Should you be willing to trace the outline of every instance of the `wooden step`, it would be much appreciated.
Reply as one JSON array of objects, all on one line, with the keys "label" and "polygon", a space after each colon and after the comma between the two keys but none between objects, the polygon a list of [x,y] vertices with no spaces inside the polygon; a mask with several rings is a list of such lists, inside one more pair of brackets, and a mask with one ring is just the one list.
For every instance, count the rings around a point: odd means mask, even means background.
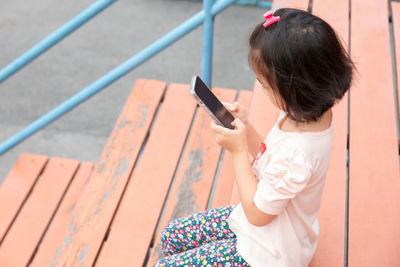
[{"label": "wooden step", "polygon": [[33,186],[37,180],[46,165],[48,158],[44,156],[22,153],[8,175],[1,185],[0,190],[0,203],[7,203],[7,205],[0,205],[0,244],[2,243],[7,231],[20,210],[24,202],[31,191]]},{"label": "wooden step", "polygon": [[39,246],[36,254],[30,266],[57,266],[58,262],[58,254],[54,254],[54,249],[58,252],[62,252],[71,240],[71,235],[65,236],[66,230],[71,231],[78,231],[78,230],[74,221],[75,219],[72,212],[81,196],[84,188],[88,183],[91,175],[94,170],[95,164],[88,162],[82,162],[77,172],[56,213],[42,241]]},{"label": "wooden step", "polygon": [[351,26],[351,54],[357,65],[359,74],[350,94],[350,155],[349,162],[350,166],[349,241],[349,266],[400,266],[400,256],[399,252],[400,244],[400,183],[398,149],[393,91],[393,87],[388,16],[388,6],[387,1],[364,0],[351,0],[352,19]]},{"label": "wooden step", "polygon": [[79,166],[79,162],[76,160],[57,158],[52,158],[40,178],[35,185],[29,198],[20,211],[18,217],[5,237],[1,245],[0,252],[0,262],[2,266],[24,266],[28,264],[35,251],[37,245],[41,239],[47,226],[52,218],[63,196]]},{"label": "wooden step", "polygon": [[[155,114],[164,92],[166,84],[162,82],[138,79],[118,119],[101,157],[89,179],[88,183],[84,188],[80,198],[72,210],[72,217],[67,224],[67,228],[62,231],[63,236],[59,238],[60,242],[48,253],[52,256],[46,258],[56,262],[58,266],[92,266],[98,253],[128,181]],[[48,265],[52,262],[47,262],[43,265]]]}]

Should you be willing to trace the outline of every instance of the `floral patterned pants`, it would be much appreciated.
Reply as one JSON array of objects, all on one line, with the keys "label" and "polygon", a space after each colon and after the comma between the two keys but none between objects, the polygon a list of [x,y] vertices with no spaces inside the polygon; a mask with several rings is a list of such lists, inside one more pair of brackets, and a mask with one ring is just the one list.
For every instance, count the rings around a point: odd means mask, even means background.
[{"label": "floral patterned pants", "polygon": [[227,221],[234,206],[227,206],[225,207],[217,208],[199,213],[172,221],[163,230],[161,234],[161,239],[163,252],[166,257],[157,262],[154,266],[221,266],[249,266],[236,250],[236,236],[229,228]]}]

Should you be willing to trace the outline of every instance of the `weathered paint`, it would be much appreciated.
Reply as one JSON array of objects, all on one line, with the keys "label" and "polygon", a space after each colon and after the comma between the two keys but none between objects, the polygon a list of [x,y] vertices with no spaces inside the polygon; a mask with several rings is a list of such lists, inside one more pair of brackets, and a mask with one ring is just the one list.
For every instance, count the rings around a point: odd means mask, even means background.
[{"label": "weathered paint", "polygon": [[68,232],[64,239],[62,244],[57,248],[52,260],[51,264],[50,262],[50,267],[54,267],[58,265],[58,261],[59,257],[63,254],[64,251],[67,246],[71,245],[73,238],[74,235],[79,232],[79,226],[78,228],[75,222],[76,220],[76,214],[74,214],[72,218],[68,228]]},{"label": "weathered paint", "polygon": [[188,85],[175,84],[170,86],[165,96],[165,100],[159,110],[150,134],[138,164],[133,172],[117,212],[113,220],[110,233],[107,240],[104,244],[95,265],[99,267],[114,266],[142,266],[156,226],[166,196],[180,158],[187,134],[190,127],[196,106],[196,102],[190,94]]},{"label": "weathered paint", "polygon": [[148,113],[148,107],[143,105],[139,105],[138,108],[141,115],[141,119],[139,125],[136,125],[140,128],[144,127]]},{"label": "weathered paint", "polygon": [[[203,172],[202,168],[204,161],[204,152],[201,145],[201,137],[198,132],[197,134],[200,139],[199,145],[201,147],[197,149],[191,149],[188,154],[187,161],[189,165],[185,170],[183,180],[179,186],[177,194],[177,198],[178,200],[175,206],[169,219],[169,221],[191,214],[198,212],[199,207],[196,201],[196,195],[193,191],[191,187],[193,183],[198,183],[201,179]],[[164,257],[162,252],[161,243],[157,243],[154,249],[154,253],[152,258],[160,259]],[[204,120],[201,120],[200,125],[204,128]]]},{"label": "weathered paint", "polygon": [[99,163],[97,169],[97,173],[102,173],[104,170],[106,162],[107,162],[112,151],[113,146],[114,147],[116,137],[112,137],[110,144],[106,145],[105,151],[106,149],[106,151],[104,159]]},{"label": "weathered paint", "polygon": [[128,119],[124,116],[124,118],[123,116],[118,126],[118,129],[122,129],[132,124],[132,121]]},{"label": "weathered paint", "polygon": [[[160,224],[160,229],[156,234],[154,248],[146,266],[151,266],[162,257],[162,255],[159,244],[160,234],[162,228],[166,226],[170,220],[189,215],[205,209],[207,205],[219,159],[221,151],[221,147],[216,144],[214,137],[210,130],[210,124],[211,118],[204,110],[199,109],[192,127],[190,135],[187,142],[180,169],[179,169],[175,178],[175,182],[170,194],[167,204],[164,209],[164,214]],[[233,102],[237,91],[219,88],[214,91],[219,99],[228,102]]]},{"label": "weathered paint", "polygon": [[[83,162],[64,198],[63,202],[60,206],[47,232],[31,265],[32,266],[59,266],[59,262],[60,256],[64,253],[64,249],[72,244],[75,234],[80,230],[76,222],[76,214],[73,214],[73,210],[80,194],[90,179],[90,174],[93,173],[94,167],[94,163]],[[58,238],[61,241],[59,246],[56,249],[55,253],[47,252],[49,250],[54,251],[55,244],[58,244],[54,240]],[[65,228],[66,235],[61,234],[60,231],[65,231],[60,222],[68,228]],[[47,260],[42,259],[44,255],[48,256]]]},{"label": "weathered paint", "polygon": [[194,213],[198,211],[198,205],[195,201],[196,196],[193,192],[191,188],[192,184],[200,181],[203,173],[202,169],[204,156],[202,149],[196,150],[190,150],[187,160],[189,164],[184,173],[184,177],[182,182],[179,187],[177,196],[178,200],[177,204],[174,208],[170,220],[176,219],[188,214]]},{"label": "weathered paint", "polygon": [[121,176],[125,175],[127,170],[129,166],[129,161],[127,157],[123,157],[118,160],[118,163],[116,168],[113,174],[112,179],[115,179],[117,176]]},{"label": "weathered paint", "polygon": [[80,251],[78,255],[78,259],[82,262],[84,262],[86,258],[89,248],[89,247],[88,243],[85,243],[84,248]]},{"label": "weathered paint", "polygon": [[28,264],[33,253],[42,238],[44,230],[52,220],[53,216],[56,211],[65,191],[70,184],[79,167],[79,162],[75,160],[60,158],[52,158],[49,162],[44,171],[36,183],[29,197],[24,204],[18,215],[18,219],[12,225],[1,245],[0,256],[0,261],[2,266],[24,266]]},{"label": "weathered paint", "polygon": [[138,81],[123,110],[103,153],[96,171],[92,176],[82,195],[78,201],[74,211],[76,215],[76,224],[81,228],[70,231],[65,236],[72,236],[72,243],[61,250],[62,252],[58,259],[59,265],[74,266],[91,266],[96,256],[110,221],[113,215],[131,171],[135,162],[143,141],[146,135],[158,105],[165,88],[165,83],[142,80]]}]

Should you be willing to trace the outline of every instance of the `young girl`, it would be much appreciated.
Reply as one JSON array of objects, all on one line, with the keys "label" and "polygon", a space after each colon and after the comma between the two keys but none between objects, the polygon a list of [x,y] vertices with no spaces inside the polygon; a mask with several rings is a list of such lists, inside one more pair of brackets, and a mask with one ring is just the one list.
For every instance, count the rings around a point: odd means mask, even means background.
[{"label": "young girl", "polygon": [[[278,9],[274,14],[268,11],[265,15],[266,21],[256,26],[249,40],[250,46],[249,61],[270,102],[282,111],[275,125],[265,140],[248,121],[244,107],[236,101],[233,105],[226,104],[236,118],[233,124],[235,129],[231,130],[212,123],[211,127],[218,144],[231,152],[236,182],[239,190],[241,203],[236,206],[229,206],[206,211],[184,218],[173,221],[162,231],[162,245],[165,258],[158,262],[155,266],[291,266],[308,266],[316,249],[319,230],[317,218],[330,157],[333,126],[332,106],[341,99],[350,86],[353,74],[353,64],[334,31],[328,24],[319,18],[304,11],[293,9]],[[250,163],[249,154],[256,159]]]}]

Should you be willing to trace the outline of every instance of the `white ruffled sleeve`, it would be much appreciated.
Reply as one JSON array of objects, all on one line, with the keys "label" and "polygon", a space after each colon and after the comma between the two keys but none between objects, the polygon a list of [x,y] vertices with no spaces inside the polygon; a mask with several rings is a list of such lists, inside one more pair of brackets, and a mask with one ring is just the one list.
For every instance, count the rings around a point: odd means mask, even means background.
[{"label": "white ruffled sleeve", "polygon": [[254,198],[255,205],[262,211],[268,214],[277,215],[281,213],[286,206],[289,200],[293,198],[306,187],[311,177],[312,167],[311,163],[301,152],[294,150],[290,150],[276,155],[272,155],[270,160],[260,173],[260,178]]}]

